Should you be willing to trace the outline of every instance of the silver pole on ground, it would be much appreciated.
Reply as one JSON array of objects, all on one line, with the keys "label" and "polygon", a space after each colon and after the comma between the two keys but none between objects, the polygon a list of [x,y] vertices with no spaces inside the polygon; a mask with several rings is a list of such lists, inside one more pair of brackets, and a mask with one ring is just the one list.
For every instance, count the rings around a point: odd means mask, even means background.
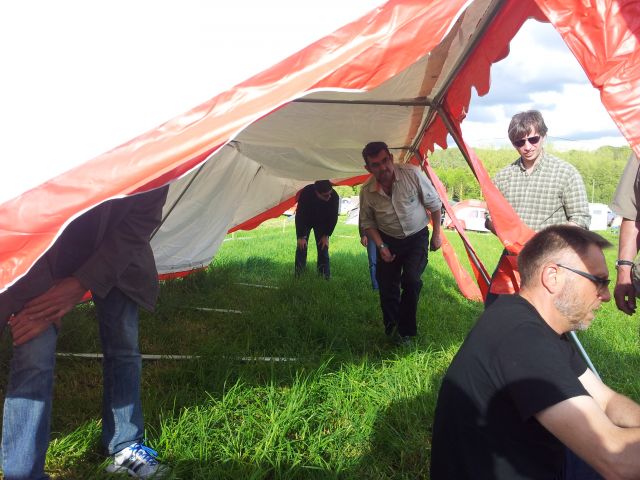
[{"label": "silver pole on ground", "polygon": [[569,335],[574,344],[577,348],[580,354],[588,366],[598,379],[601,380],[601,378],[590,359],[586,351],[583,347],[575,332],[570,330]]}]

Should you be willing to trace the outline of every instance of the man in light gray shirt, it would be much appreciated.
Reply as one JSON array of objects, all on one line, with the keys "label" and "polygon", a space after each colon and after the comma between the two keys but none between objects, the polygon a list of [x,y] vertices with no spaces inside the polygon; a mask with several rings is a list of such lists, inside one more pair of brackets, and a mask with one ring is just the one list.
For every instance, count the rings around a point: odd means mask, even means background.
[{"label": "man in light gray shirt", "polygon": [[[428,248],[434,251],[441,247],[440,228],[441,202],[433,186],[417,167],[409,165],[397,165],[393,163],[393,156],[384,142],[370,142],[362,151],[366,169],[373,175],[363,186],[360,195],[360,224],[369,238],[379,248],[376,271],[386,335],[392,336],[397,329],[400,344],[408,345],[417,334],[416,313],[420,292],[423,284],[421,276],[428,262]],[[433,235],[429,243],[429,215],[433,221]]]}]

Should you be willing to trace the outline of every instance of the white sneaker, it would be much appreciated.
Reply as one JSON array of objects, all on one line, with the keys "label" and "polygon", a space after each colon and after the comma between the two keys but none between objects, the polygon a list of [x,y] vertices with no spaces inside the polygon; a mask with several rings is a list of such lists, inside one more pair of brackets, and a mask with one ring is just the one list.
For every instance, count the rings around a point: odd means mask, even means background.
[{"label": "white sneaker", "polygon": [[144,479],[152,478],[153,479],[160,479],[168,475],[170,470],[168,466],[163,465],[156,460],[157,452],[141,443],[135,443],[115,454],[113,457],[113,462],[106,467],[106,471],[110,473],[127,473],[132,477]]}]

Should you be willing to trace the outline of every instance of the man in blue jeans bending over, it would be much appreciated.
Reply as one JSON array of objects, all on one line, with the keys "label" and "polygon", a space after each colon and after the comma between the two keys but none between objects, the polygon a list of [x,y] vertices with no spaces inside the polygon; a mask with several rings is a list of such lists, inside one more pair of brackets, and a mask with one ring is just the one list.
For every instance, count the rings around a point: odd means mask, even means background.
[{"label": "man in blue jeans bending over", "polygon": [[13,339],[13,352],[3,414],[2,445],[2,467],[5,480],[37,480],[50,478],[43,471],[49,442],[56,341],[62,318],[90,291],[95,304],[103,353],[103,381],[102,442],[106,453],[112,457],[106,471],[127,473],[138,478],[160,478],[168,473],[168,469],[156,460],[156,453],[143,444],[143,419],[140,394],[141,358],[138,346],[138,305],[150,311],[154,308],[159,289],[156,266],[149,238],[160,223],[168,188],[164,187],[150,192],[105,202],[73,221],[65,230],[52,247],[34,266],[28,274],[0,296],[0,329],[8,322]]}]

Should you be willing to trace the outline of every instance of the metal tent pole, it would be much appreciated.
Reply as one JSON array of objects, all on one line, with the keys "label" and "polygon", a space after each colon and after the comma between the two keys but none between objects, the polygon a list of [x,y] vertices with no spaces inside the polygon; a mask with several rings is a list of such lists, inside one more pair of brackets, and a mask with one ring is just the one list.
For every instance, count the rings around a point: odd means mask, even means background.
[{"label": "metal tent pole", "polygon": [[569,337],[576,347],[586,364],[599,380],[601,380],[601,378],[592,362],[591,361],[586,351],[583,347],[574,330],[569,332]]}]

